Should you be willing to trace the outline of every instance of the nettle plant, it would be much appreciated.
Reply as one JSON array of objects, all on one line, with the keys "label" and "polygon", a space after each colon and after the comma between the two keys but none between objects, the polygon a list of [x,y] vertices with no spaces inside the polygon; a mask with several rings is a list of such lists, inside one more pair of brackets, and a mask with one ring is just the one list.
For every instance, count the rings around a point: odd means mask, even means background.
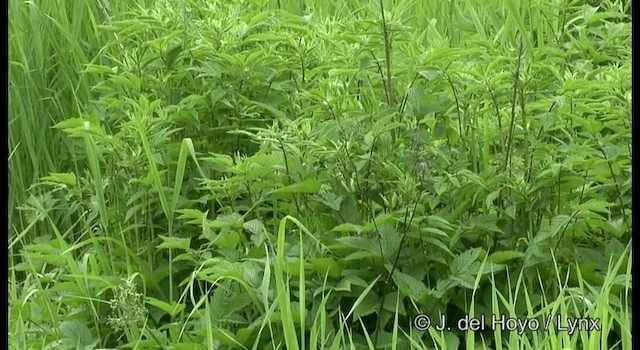
[{"label": "nettle plant", "polygon": [[[109,314],[107,291],[124,300],[123,288],[140,303],[131,283],[120,288],[118,278],[140,273],[149,314],[141,333],[115,321],[95,325],[111,342],[149,340],[149,345],[185,341],[233,346],[290,342],[297,337],[324,342],[339,339],[348,320],[354,326],[356,343],[367,344],[369,334],[376,333],[373,342],[385,347],[396,324],[409,325],[415,313],[465,315],[475,294],[476,314],[496,312],[490,298],[497,285],[503,295],[509,294],[508,271],[521,270],[528,287],[579,265],[581,276],[570,275],[574,284],[584,280],[597,285],[611,255],[622,255],[630,234],[630,65],[606,62],[613,57],[627,57],[629,30],[620,23],[608,22],[604,31],[593,17],[550,22],[551,30],[541,27],[533,34],[499,30],[499,20],[486,23],[492,30],[484,30],[476,12],[462,27],[476,32],[464,46],[449,46],[433,21],[420,32],[415,17],[405,21],[412,8],[371,6],[330,18],[297,16],[281,11],[258,11],[257,5],[158,2],[152,8],[138,9],[105,27],[114,34],[105,52],[82,72],[102,81],[94,87],[95,98],[86,114],[60,122],[56,127],[71,135],[76,162],[88,164],[74,173],[58,173],[42,179],[43,195],[26,203],[24,210],[62,209],[91,229],[77,239],[92,238],[76,254],[110,262],[102,270],[93,265],[93,272],[110,278],[92,280],[83,297],[104,299],[92,302],[95,317]],[[522,313],[540,307],[555,287],[533,289],[509,312]],[[323,315],[324,339],[315,333],[318,315]],[[597,52],[597,57],[582,58],[584,50]],[[607,15],[586,11],[603,20]]]}]

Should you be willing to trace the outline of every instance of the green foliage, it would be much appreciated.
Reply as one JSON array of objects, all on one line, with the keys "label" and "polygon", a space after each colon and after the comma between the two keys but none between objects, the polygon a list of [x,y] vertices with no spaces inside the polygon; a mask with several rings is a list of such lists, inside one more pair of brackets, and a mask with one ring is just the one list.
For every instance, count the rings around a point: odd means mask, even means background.
[{"label": "green foliage", "polygon": [[[148,3],[10,2],[10,54],[10,341],[13,348],[157,348],[196,349],[491,348],[630,348],[631,133],[630,2],[620,1],[591,2],[550,0],[441,2],[399,1],[352,2],[167,0]],[[411,323],[417,314],[437,319],[488,316],[539,319],[588,317],[601,320],[601,332],[531,332],[440,330],[418,331]]]}]

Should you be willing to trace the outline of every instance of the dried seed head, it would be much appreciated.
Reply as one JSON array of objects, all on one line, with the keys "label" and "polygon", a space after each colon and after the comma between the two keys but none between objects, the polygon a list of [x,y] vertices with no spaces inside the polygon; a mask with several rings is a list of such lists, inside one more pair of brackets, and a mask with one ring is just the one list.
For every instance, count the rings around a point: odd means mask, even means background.
[{"label": "dried seed head", "polygon": [[147,310],[144,303],[144,296],[137,292],[137,287],[133,278],[129,277],[114,289],[114,296],[110,301],[110,305],[112,312],[106,321],[114,330],[119,331],[131,326],[138,326],[145,321]]}]

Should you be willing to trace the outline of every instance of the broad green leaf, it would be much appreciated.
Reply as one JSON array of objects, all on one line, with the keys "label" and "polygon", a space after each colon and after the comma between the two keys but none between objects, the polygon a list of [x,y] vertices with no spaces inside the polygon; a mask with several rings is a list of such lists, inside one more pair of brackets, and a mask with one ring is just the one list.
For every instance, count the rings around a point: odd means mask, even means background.
[{"label": "broad green leaf", "polygon": [[506,215],[513,220],[516,220],[516,205],[509,205],[505,210]]},{"label": "broad green leaf", "polygon": [[[402,240],[402,233],[396,231],[388,225],[380,226],[380,244],[385,257],[388,257],[396,254],[396,253],[400,247],[400,244]],[[378,252],[380,249],[378,247]]]},{"label": "broad green leaf", "polygon": [[374,254],[378,256],[380,255],[380,248],[379,244],[377,240],[363,237],[353,237],[350,236],[346,237],[340,237],[335,240],[347,246],[355,249],[358,251],[365,251]]},{"label": "broad green leaf", "polygon": [[347,194],[344,199],[341,203],[339,213],[340,213],[339,217],[347,223],[358,224],[362,224],[360,214],[358,210],[358,206],[356,198],[353,194]]},{"label": "broad green leaf", "polygon": [[533,240],[529,246],[535,245],[535,244],[549,239],[559,233],[571,221],[571,217],[564,215],[558,215],[552,219],[550,224],[543,226],[535,236]]},{"label": "broad green leaf", "polygon": [[75,185],[76,183],[76,177],[74,173],[50,173],[50,175],[41,178],[41,181],[48,181],[56,183],[64,184],[69,185]]},{"label": "broad green leaf", "polygon": [[398,299],[402,300],[402,296],[399,296],[397,292],[392,292],[387,294],[384,300],[383,309],[393,313],[397,310],[399,315],[406,316],[406,310],[403,302],[397,303]]},{"label": "broad green leaf", "polygon": [[351,274],[346,276],[338,282],[338,284],[333,288],[337,291],[351,291],[352,289],[352,285],[358,286],[363,288],[367,286],[367,282],[359,276],[355,274]]},{"label": "broad green leaf", "polygon": [[375,312],[376,312],[380,302],[378,297],[372,294],[368,294],[365,298],[363,298],[354,310],[353,314],[356,319],[362,317],[373,314]]},{"label": "broad green leaf", "polygon": [[[432,237],[424,238],[424,242],[427,243],[431,244],[438,247],[443,251],[446,252],[450,256],[454,255],[453,254],[448,246],[443,242],[437,239]],[[428,258],[433,259],[437,261],[442,261],[442,257],[438,256],[439,255],[433,256],[430,255]]]},{"label": "broad green leaf", "polygon": [[349,223],[344,223],[337,226],[332,229],[333,232],[341,232],[343,233],[348,232],[352,232],[359,233],[363,230],[362,226]]},{"label": "broad green leaf", "polygon": [[173,67],[177,59],[183,48],[181,43],[176,45],[167,51],[165,55],[165,60],[166,66],[169,70],[173,69]]},{"label": "broad green leaf", "polygon": [[354,260],[369,259],[373,258],[375,259],[380,258],[380,253],[375,253],[367,251],[357,251],[350,254],[343,258],[346,261]]},{"label": "broad green leaf", "polygon": [[436,78],[442,75],[442,71],[440,70],[422,70],[424,71],[420,71],[419,74],[428,81],[434,80]]},{"label": "broad green leaf", "polygon": [[229,330],[217,327],[212,330],[214,338],[218,340],[224,344],[224,345],[236,348],[239,347],[243,347],[239,340],[237,340],[234,334]]},{"label": "broad green leaf", "polygon": [[243,224],[243,228],[253,234],[256,235],[264,234],[264,233],[266,229],[264,225],[260,220],[255,219],[247,221]]},{"label": "broad green leaf", "polygon": [[607,208],[612,206],[612,204],[611,203],[601,200],[600,200],[591,199],[586,202],[580,204],[577,209],[580,210],[597,212],[602,213],[609,214],[612,212]]},{"label": "broad green leaf", "polygon": [[163,235],[157,235],[164,241],[155,248],[162,249],[180,249],[187,250],[190,248],[190,244],[191,238],[168,237]]},{"label": "broad green leaf", "polygon": [[490,255],[489,259],[493,262],[497,264],[500,264],[512,260],[524,258],[525,254],[521,252],[512,250],[507,250],[509,251],[502,251],[496,252]]},{"label": "broad green leaf", "polygon": [[446,345],[445,349],[457,350],[460,346],[460,338],[454,333],[453,332],[445,331],[444,334],[445,341]]},{"label": "broad green leaf", "polygon": [[332,209],[336,211],[340,210],[341,205],[343,198],[342,196],[339,196],[333,193],[324,193],[326,194],[322,194],[322,196],[318,195],[313,195],[311,198],[312,200],[323,204]]},{"label": "broad green leaf", "polygon": [[412,276],[401,272],[396,270],[393,275],[393,279],[397,286],[399,291],[403,294],[415,300],[419,299],[427,293],[428,293],[428,290],[424,283]]},{"label": "broad green leaf", "polygon": [[496,199],[497,199],[500,193],[499,189],[498,191],[494,191],[488,194],[486,198],[485,199],[485,206],[488,208],[492,207],[495,200]]},{"label": "broad green leaf", "polygon": [[233,158],[227,155],[211,153],[209,157],[201,158],[204,162],[211,166],[212,170],[222,172],[226,172],[230,170],[234,166],[233,162]]},{"label": "broad green leaf", "polygon": [[420,229],[421,233],[423,232],[426,233],[431,233],[437,236],[449,238],[449,235],[448,235],[443,231],[439,229],[431,227],[425,227]]},{"label": "broad green leaf", "polygon": [[223,230],[217,237],[214,241],[217,246],[221,248],[231,248],[235,249],[238,245],[240,241],[240,234],[233,230]]},{"label": "broad green leaf", "polygon": [[299,183],[288,186],[282,187],[271,192],[274,194],[279,194],[300,193],[316,193],[320,190],[321,186],[321,182],[317,180],[313,179],[307,179]]},{"label": "broad green leaf", "polygon": [[175,316],[180,313],[185,309],[185,305],[176,303],[170,304],[166,302],[160,300],[153,297],[146,297],[145,299],[147,304],[151,305],[158,308],[171,316]]},{"label": "broad green leaf", "polygon": [[68,340],[75,346],[82,346],[82,348],[92,343],[93,340],[92,335],[90,330],[86,324],[78,320],[65,320],[59,325],[60,331],[64,337]]},{"label": "broad green leaf", "polygon": [[177,219],[185,220],[189,220],[189,223],[200,224],[201,224],[206,217],[206,213],[201,212],[200,210],[194,209],[180,209],[175,211],[181,215],[177,217],[179,218]]},{"label": "broad green leaf", "polygon": [[456,281],[466,288],[472,288],[476,277],[480,270],[481,264],[478,260],[481,250],[480,248],[472,248],[462,253],[454,258],[451,264],[450,270],[451,270],[450,278]]},{"label": "broad green leaf", "polygon": [[208,222],[207,225],[212,228],[226,228],[231,227],[242,228],[244,224],[242,215],[238,213],[232,213],[230,214],[226,214],[220,215],[214,220]]},{"label": "broad green leaf", "polygon": [[314,270],[318,272],[320,276],[324,276],[326,273],[330,277],[336,278],[341,276],[342,272],[342,267],[339,261],[337,261],[331,258],[308,258],[309,262],[311,263]]}]

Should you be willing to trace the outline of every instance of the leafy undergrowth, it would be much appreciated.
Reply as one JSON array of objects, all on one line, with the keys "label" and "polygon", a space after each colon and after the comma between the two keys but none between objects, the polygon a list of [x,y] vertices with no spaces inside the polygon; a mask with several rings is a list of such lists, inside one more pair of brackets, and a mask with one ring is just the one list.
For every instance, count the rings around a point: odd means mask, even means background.
[{"label": "leafy undergrowth", "polygon": [[[12,38],[10,165],[10,343],[13,348],[260,349],[476,349],[630,349],[631,189],[631,131],[630,2],[537,1],[397,2],[164,1],[135,5],[102,2],[48,7],[42,2],[11,2],[11,30],[23,30]],[[485,318],[485,328],[459,329],[458,319]],[[491,327],[491,317],[510,319],[502,329]],[[29,29],[48,28],[48,37],[24,34]],[[427,331],[415,322],[428,317],[433,323]],[[73,23],[68,12],[88,14]],[[436,329],[444,314],[450,329]],[[56,63],[39,59],[50,54],[61,59]],[[43,124],[37,107],[50,118]]]}]

